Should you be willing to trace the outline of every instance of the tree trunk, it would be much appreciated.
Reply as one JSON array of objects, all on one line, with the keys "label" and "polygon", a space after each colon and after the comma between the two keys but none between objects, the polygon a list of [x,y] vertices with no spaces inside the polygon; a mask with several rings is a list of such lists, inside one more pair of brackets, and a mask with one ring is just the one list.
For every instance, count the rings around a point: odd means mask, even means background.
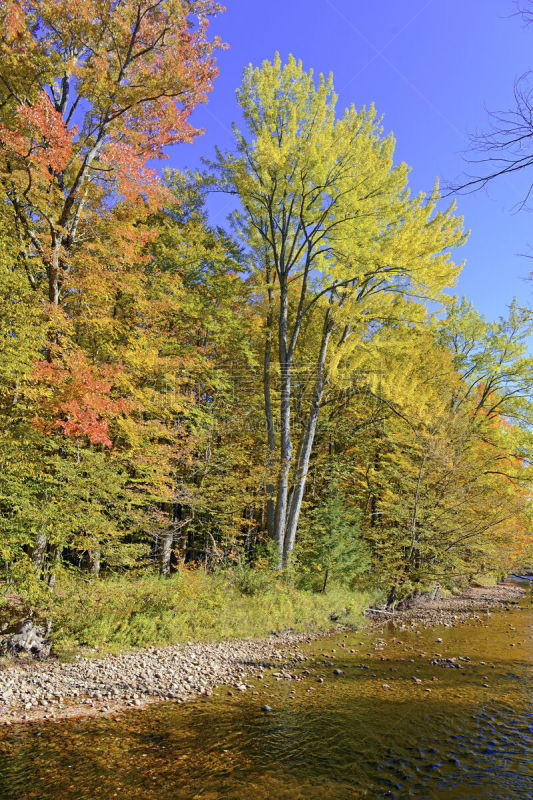
[{"label": "tree trunk", "polygon": [[299,450],[298,463],[288,511],[288,517],[283,545],[283,566],[287,565],[294,546],[295,539],[308,472],[310,459],[315,436],[317,423],[325,385],[325,368],[327,351],[331,332],[331,320],[329,310],[325,318],[320,353],[317,368],[317,375],[312,403],[305,431],[302,438]]},{"label": "tree trunk", "polygon": [[417,481],[416,488],[411,526],[411,542],[408,557],[408,562],[411,562],[415,549],[417,538],[417,520],[419,505],[421,484],[424,467],[428,456],[428,451],[424,455],[420,465]]},{"label": "tree trunk", "polygon": [[53,592],[55,586],[56,578],[56,570],[61,554],[63,548],[58,545],[51,545],[49,552],[49,572],[46,581],[50,592]]},{"label": "tree trunk", "polygon": [[[273,414],[271,396],[271,374],[270,370],[271,364],[272,333],[273,317],[272,291],[269,285],[268,291],[269,303],[269,310],[267,315],[263,381],[265,410],[267,430],[267,462],[266,467],[267,471],[266,492],[267,518],[267,529],[270,540],[275,539],[275,514],[274,479],[275,447]],[[267,272],[267,280],[270,285],[270,272]]]},{"label": "tree trunk", "polygon": [[47,539],[46,535],[41,533],[37,535],[31,554],[33,563],[39,572],[42,573],[44,569],[47,547]]},{"label": "tree trunk", "polygon": [[101,563],[101,552],[100,548],[94,548],[89,550],[88,551],[88,570],[91,575],[98,577],[100,573]]},{"label": "tree trunk", "polygon": [[390,589],[387,596],[386,605],[387,610],[391,608],[394,610],[396,605],[397,597],[397,584],[394,584]]},{"label": "tree trunk", "polygon": [[287,518],[289,478],[292,457],[291,426],[291,370],[292,364],[287,351],[287,331],[288,299],[286,286],[282,286],[280,294],[279,350],[279,357],[281,373],[280,425],[281,429],[280,444],[280,460],[277,501],[275,512],[275,539],[278,549],[278,566],[281,570],[283,564],[283,555]]},{"label": "tree trunk", "polygon": [[170,576],[170,564],[174,532],[172,530],[161,535],[160,539],[159,558],[159,570],[161,575],[168,577]]}]

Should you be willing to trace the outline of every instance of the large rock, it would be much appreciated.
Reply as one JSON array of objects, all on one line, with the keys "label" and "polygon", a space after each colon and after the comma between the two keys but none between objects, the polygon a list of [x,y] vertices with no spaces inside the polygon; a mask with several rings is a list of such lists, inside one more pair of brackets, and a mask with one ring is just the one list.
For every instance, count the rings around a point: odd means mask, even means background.
[{"label": "large rock", "polygon": [[18,655],[21,653],[28,653],[32,655],[36,658],[44,659],[49,657],[51,650],[51,641],[49,637],[50,629],[50,625],[43,626],[35,624],[31,617],[20,621],[14,625],[8,628],[0,634],[0,655]]},{"label": "large rock", "polygon": [[439,599],[441,595],[440,584],[436,583],[432,590],[423,592],[416,591],[402,600],[397,606],[397,610],[406,610],[425,605],[425,604]]}]

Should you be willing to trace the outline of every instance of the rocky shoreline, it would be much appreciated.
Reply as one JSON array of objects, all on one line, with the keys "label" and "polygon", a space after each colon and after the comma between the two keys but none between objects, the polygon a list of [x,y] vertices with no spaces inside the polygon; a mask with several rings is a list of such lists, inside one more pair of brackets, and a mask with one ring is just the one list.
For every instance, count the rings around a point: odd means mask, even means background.
[{"label": "rocky shoreline", "polygon": [[311,641],[322,634],[300,634],[288,632],[262,639],[236,640],[221,642],[202,642],[162,647],[151,647],[122,654],[89,659],[81,656],[69,664],[56,661],[36,662],[10,662],[0,666],[0,724],[43,721],[85,716],[112,715],[128,708],[142,707],[152,703],[167,700],[182,703],[201,695],[208,696],[221,685],[226,685],[235,692],[243,692],[254,688],[247,682],[251,678],[262,680],[265,670],[276,667],[287,671],[307,659],[296,647],[300,642]]},{"label": "rocky shoreline", "polygon": [[[149,704],[166,700],[182,703],[199,695],[210,696],[215,688],[225,684],[232,693],[249,691],[260,694],[248,680],[261,681],[266,671],[277,667],[279,678],[294,678],[293,670],[308,659],[298,646],[328,634],[324,632],[302,633],[287,632],[261,639],[237,640],[215,643],[192,643],[162,647],[152,647],[122,654],[90,659],[79,656],[73,663],[63,663],[53,660],[41,662],[8,661],[0,665],[0,724],[8,725],[24,722],[57,721],[61,719],[85,716],[113,715],[129,708],[141,708]],[[368,610],[367,616],[376,625],[393,621],[399,630],[420,625],[439,625],[452,626],[469,619],[481,619],[480,614],[514,607],[523,599],[526,591],[514,585],[502,584],[495,587],[474,587],[456,597],[448,597],[430,601],[421,606],[396,612],[392,615],[375,610]]]},{"label": "rocky shoreline", "polygon": [[442,597],[432,600],[426,600],[420,604],[400,610],[390,612],[379,609],[367,609],[366,616],[378,624],[388,621],[393,621],[400,630],[421,625],[425,625],[451,627],[467,620],[482,620],[481,614],[486,615],[493,611],[506,610],[520,603],[526,594],[526,590],[512,583],[503,582],[494,586],[471,586],[458,595]]}]

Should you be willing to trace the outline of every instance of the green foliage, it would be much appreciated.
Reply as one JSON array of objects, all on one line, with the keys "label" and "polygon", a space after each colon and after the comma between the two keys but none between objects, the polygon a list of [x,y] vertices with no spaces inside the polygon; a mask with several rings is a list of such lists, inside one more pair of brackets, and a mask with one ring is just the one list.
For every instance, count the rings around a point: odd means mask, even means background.
[{"label": "green foliage", "polygon": [[325,592],[329,581],[348,586],[353,585],[356,578],[365,574],[371,567],[371,553],[369,547],[361,538],[361,513],[359,509],[350,507],[338,487],[331,485],[323,502],[308,514],[302,527],[301,537],[296,553],[298,565],[299,581],[302,586]]},{"label": "green foliage", "polygon": [[256,562],[253,566],[240,560],[238,564],[225,573],[225,577],[234,588],[243,595],[248,596],[263,595],[272,589],[279,577],[272,569],[268,569],[268,566],[266,562],[262,565]]},{"label": "green foliage", "polygon": [[260,591],[249,593],[249,584],[240,585],[234,574],[218,573],[210,575],[200,570],[184,570],[168,580],[157,576],[127,577],[88,582],[72,577],[68,578],[50,601],[49,613],[56,650],[64,654],[82,648],[116,651],[126,648],[168,644],[194,640],[220,640],[233,637],[260,636],[286,629],[306,630],[331,628],[333,617],[346,624],[361,624],[361,611],[375,599],[375,595],[333,586],[326,596],[300,590],[280,580],[261,585]]}]

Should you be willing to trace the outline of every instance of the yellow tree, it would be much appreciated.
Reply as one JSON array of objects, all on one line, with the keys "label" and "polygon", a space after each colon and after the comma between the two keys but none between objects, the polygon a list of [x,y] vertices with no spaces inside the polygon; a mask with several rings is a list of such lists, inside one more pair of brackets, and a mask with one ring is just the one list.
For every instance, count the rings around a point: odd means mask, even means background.
[{"label": "yellow tree", "polygon": [[[488,325],[468,306],[459,315],[456,302],[451,304],[448,319],[414,327],[387,327],[372,344],[379,356],[380,369],[359,378],[360,384],[366,381],[368,393],[355,396],[330,427],[338,455],[348,466],[344,471],[348,497],[359,501],[364,514],[364,536],[373,549],[376,571],[387,587],[391,604],[401,595],[437,579],[452,583],[457,576],[469,576],[483,569],[521,560],[527,541],[527,502],[531,484],[530,458],[532,437],[527,427],[532,408],[527,396],[531,362],[523,353],[523,327],[512,310],[510,321]],[[360,433],[361,417],[366,413],[371,429]]]},{"label": "yellow tree", "polygon": [[[368,301],[380,297],[384,312],[397,292],[434,297],[457,276],[457,269],[449,259],[448,248],[462,243],[462,226],[452,209],[437,211],[437,187],[429,197],[409,195],[406,165],[393,163],[394,139],[383,135],[375,110],[349,108],[338,118],[332,80],[321,76],[316,86],[313,77],[292,56],[284,67],[278,55],[272,63],[265,61],[260,69],[247,68],[238,96],[248,130],[248,137],[235,129],[236,152],[219,156],[217,166],[224,189],[237,194],[243,210],[234,219],[248,251],[259,291],[265,296],[264,395],[268,444],[272,474],[268,501],[270,533],[277,543],[281,564],[286,563],[293,548],[320,408],[328,379],[330,362],[351,346],[352,335]],[[302,332],[311,317],[319,334],[307,368],[313,376],[303,423],[297,434],[292,417],[292,391]],[[279,375],[279,414],[275,415],[273,405],[273,354],[275,350]],[[279,415],[279,437],[274,434]]]}]

